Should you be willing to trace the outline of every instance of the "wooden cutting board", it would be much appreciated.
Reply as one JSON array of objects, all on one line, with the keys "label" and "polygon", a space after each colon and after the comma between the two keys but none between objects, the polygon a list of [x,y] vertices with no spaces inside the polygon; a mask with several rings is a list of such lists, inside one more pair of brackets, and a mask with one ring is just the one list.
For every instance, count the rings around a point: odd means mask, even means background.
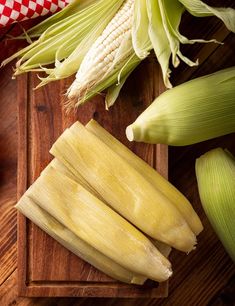
[{"label": "wooden cutting board", "polygon": [[[96,120],[105,128],[142,158],[158,170],[163,176],[167,177],[168,167],[168,148],[164,145],[152,145],[129,143],[125,136],[125,127],[135,120],[138,115],[148,106],[150,102],[164,90],[160,69],[154,57],[150,58],[137,68],[128,81],[117,102],[109,111],[105,110],[102,96],[97,97],[85,105],[79,108],[77,112],[69,115],[64,112],[61,104],[62,96],[72,79],[53,83],[39,90],[32,90],[38,82],[36,74],[29,74],[18,78],[18,130],[19,134],[18,157],[18,200],[36,179],[53,157],[49,154],[49,149],[65,128],[69,126],[77,119],[86,124],[92,117]],[[19,295],[24,296],[54,296],[109,297],[162,297],[167,296],[168,290],[167,282],[160,284],[150,281],[143,286],[128,285],[111,279],[68,251],[22,215],[18,214],[18,273]]]}]

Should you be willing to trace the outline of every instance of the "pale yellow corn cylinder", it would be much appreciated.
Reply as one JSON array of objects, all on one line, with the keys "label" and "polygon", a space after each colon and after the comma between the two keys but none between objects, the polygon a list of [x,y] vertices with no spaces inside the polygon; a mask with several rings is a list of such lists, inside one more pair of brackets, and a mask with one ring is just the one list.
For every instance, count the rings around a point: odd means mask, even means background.
[{"label": "pale yellow corn cylinder", "polygon": [[80,185],[61,173],[49,166],[28,190],[25,194],[34,201],[42,208],[56,219],[63,225],[88,244],[127,269],[136,273],[157,281],[164,281],[170,277],[172,273],[170,263],[144,235],[132,225],[101,201],[90,193]]},{"label": "pale yellow corn cylinder", "polygon": [[[81,176],[78,181],[76,177],[76,176],[72,174],[72,172],[66,167],[60,161],[55,158],[50,162],[50,167],[52,167],[58,171],[69,177],[71,179],[80,184],[94,195],[102,200],[102,199],[98,193],[93,189],[88,190],[86,187],[88,185],[84,184],[85,181]],[[171,247],[168,245],[162,242],[156,240],[152,240],[152,242],[162,254],[166,257],[168,257],[171,251]]]},{"label": "pale yellow corn cylinder", "polygon": [[196,237],[181,214],[168,198],[155,188],[137,171],[126,161],[85,128],[82,124],[76,122],[72,127],[64,132],[55,143],[50,152],[59,160],[63,163],[68,163],[74,167],[77,171],[100,195],[104,199],[106,203],[149,236],[185,252],[191,251],[194,247],[196,243]]},{"label": "pale yellow corn cylinder", "polygon": [[197,235],[203,230],[202,224],[198,216],[194,210],[192,206],[185,196],[155,170],[125,146],[109,133],[93,119],[88,122],[86,126],[87,130],[91,132],[101,140],[115,152],[117,153],[124,159],[140,173],[157,189],[161,191],[165,196],[169,198],[183,216],[187,222],[192,231]]},{"label": "pale yellow corn cylinder", "polygon": [[84,95],[84,93],[100,82],[109,69],[111,69],[114,63],[115,57],[117,56],[119,48],[126,35],[131,32],[131,28],[133,15],[134,4],[134,0],[125,0],[120,8],[113,18],[108,24],[102,33],[93,44],[85,56],[76,75],[76,78],[68,90],[67,94],[69,99],[73,101],[74,100],[75,105]]},{"label": "pale yellow corn cylinder", "polygon": [[[62,245],[73,253],[78,256],[109,276],[120,281],[127,283],[132,283],[141,285],[145,282],[146,278],[145,276],[141,276],[129,271],[106,256],[91,246],[81,239],[66,227],[59,222],[51,215],[39,206],[31,199],[28,196],[24,195],[20,200],[15,207],[25,216],[57,241]],[[36,201],[40,201],[40,197],[39,199]]]},{"label": "pale yellow corn cylinder", "polygon": [[[67,176],[71,179],[80,184],[94,195],[99,198],[103,201],[102,199],[94,189],[92,189],[88,190],[86,187],[86,186],[87,185],[82,183],[86,181],[81,177],[80,176],[79,182],[77,179],[75,175],[73,175],[71,171],[66,167],[60,161],[55,158],[50,162],[50,165],[47,165],[51,167],[52,167],[63,174]],[[152,240],[152,242],[157,248],[160,252],[162,254],[166,257],[168,257],[171,251],[171,247],[168,245],[162,242],[156,240]]]}]

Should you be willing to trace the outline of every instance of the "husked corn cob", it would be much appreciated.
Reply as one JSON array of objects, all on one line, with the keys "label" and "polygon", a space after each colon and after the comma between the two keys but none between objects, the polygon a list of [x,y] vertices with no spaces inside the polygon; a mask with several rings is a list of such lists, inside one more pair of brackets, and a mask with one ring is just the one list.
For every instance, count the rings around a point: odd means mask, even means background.
[{"label": "husked corn cob", "polygon": [[192,231],[197,235],[202,231],[203,227],[201,222],[190,203],[183,194],[179,191],[168,181],[163,177],[155,170],[140,158],[131,151],[114,137],[103,128],[93,119],[88,122],[86,126],[87,130],[95,135],[115,152],[117,153],[124,159],[140,173],[157,189],[162,192],[165,196],[169,198],[183,216],[187,222]]},{"label": "husked corn cob", "polygon": [[76,104],[82,97],[86,91],[90,90],[94,85],[98,84],[110,68],[111,69],[115,62],[116,59],[116,65],[120,64],[116,57],[120,48],[121,44],[126,36],[131,33],[131,27],[133,14],[134,4],[134,0],[126,0],[102,33],[94,43],[89,50],[85,56],[76,75],[76,79],[75,80],[68,90],[68,98]]},{"label": "husked corn cob", "polygon": [[[37,203],[30,198],[28,196],[24,195],[17,204],[16,207],[19,211],[48,234],[69,250],[75,254],[109,276],[113,278],[121,281],[127,283],[132,283],[141,285],[145,282],[146,278],[145,276],[141,276],[129,271],[106,256],[93,247],[88,244],[63,225],[52,216],[39,206],[38,207]],[[40,201],[40,197],[37,201]],[[162,248],[162,249],[164,253],[164,248]]]},{"label": "husked corn cob", "polygon": [[26,193],[27,196],[38,204],[42,208],[81,239],[128,270],[132,271],[137,274],[144,275],[151,279],[158,281],[164,281],[172,275],[170,263],[144,235],[132,225],[80,185],[61,173],[51,167],[47,167],[42,173],[35,183],[30,187]]},{"label": "husked corn cob", "polygon": [[151,184],[137,171],[126,161],[90,132],[81,124],[76,122],[72,127],[64,132],[55,143],[50,152],[59,160],[63,163],[72,165],[81,176],[96,190],[105,201],[109,205],[118,212],[152,238],[162,241],[180,250],[188,252],[191,251],[196,243],[196,238],[184,218],[170,200]]}]

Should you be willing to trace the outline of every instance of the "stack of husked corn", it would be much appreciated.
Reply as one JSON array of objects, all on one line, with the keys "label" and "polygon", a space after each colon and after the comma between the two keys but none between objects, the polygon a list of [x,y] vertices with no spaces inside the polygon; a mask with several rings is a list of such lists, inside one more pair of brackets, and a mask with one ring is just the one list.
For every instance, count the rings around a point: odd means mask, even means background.
[{"label": "stack of husked corn", "polygon": [[183,195],[153,169],[118,141],[92,119],[85,127],[78,122],[74,124],[62,134],[52,147],[51,152],[55,157],[32,186],[25,193],[16,206],[21,212],[67,248],[113,278],[129,283],[143,284],[147,278],[158,281],[166,281],[172,274],[171,265],[167,258],[171,246],[185,252],[190,252],[196,245],[196,236],[202,231],[202,225],[191,205]]}]

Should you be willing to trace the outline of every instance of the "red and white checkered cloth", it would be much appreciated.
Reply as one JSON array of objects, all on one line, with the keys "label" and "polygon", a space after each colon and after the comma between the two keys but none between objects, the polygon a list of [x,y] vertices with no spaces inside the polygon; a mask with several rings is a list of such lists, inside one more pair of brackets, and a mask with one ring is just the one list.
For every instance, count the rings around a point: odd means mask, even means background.
[{"label": "red and white checkered cloth", "polygon": [[53,13],[65,7],[72,0],[0,0],[0,27],[8,25],[14,22],[45,15],[49,13]]}]

